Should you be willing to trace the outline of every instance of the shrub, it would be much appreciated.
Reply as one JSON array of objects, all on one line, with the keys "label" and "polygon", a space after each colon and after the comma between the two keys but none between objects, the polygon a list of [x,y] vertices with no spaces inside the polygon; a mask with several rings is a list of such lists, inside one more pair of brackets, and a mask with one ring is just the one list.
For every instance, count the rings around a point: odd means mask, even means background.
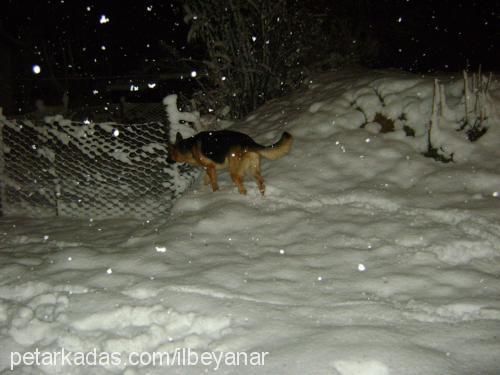
[{"label": "shrub", "polygon": [[[185,20],[190,26],[188,37],[189,43],[198,43],[204,52],[203,66],[205,71],[197,77],[202,89],[198,96],[204,104],[220,115],[221,109],[227,106],[231,109],[230,116],[234,118],[242,117],[269,99],[276,97],[298,86],[308,74],[307,66],[317,66],[319,62],[325,62],[330,69],[332,65],[351,63],[359,56],[367,51],[372,54],[376,46],[372,39],[355,32],[354,24],[346,19],[337,19],[333,16],[334,12],[327,6],[328,2],[306,2],[295,0],[186,0],[184,4]],[[370,48],[362,47],[365,42]]]}]

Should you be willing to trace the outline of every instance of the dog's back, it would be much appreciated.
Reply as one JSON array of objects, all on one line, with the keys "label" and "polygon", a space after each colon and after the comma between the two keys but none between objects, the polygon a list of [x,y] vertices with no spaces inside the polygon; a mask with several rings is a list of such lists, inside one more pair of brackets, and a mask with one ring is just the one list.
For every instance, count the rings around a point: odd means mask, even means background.
[{"label": "dog's back", "polygon": [[255,142],[251,137],[245,134],[227,130],[210,132],[208,131],[201,132],[194,136],[194,143],[199,143],[202,154],[216,163],[223,164],[232,151],[255,151],[263,149],[264,147]]}]

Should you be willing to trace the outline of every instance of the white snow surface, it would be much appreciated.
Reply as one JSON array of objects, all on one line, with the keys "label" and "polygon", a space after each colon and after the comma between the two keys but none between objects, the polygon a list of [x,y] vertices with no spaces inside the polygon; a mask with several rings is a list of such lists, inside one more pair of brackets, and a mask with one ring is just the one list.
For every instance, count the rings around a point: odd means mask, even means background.
[{"label": "white snow surface", "polygon": [[[294,94],[268,103],[234,128],[252,135],[262,144],[273,143],[285,129],[296,138],[291,153],[280,160],[262,162],[267,196],[261,197],[254,181],[247,180],[248,196],[239,195],[226,172],[219,173],[220,192],[213,193],[201,182],[177,201],[171,214],[155,221],[3,218],[0,223],[0,372],[10,373],[10,352],[67,350],[77,352],[172,352],[177,348],[189,348],[198,352],[269,352],[264,366],[177,366],[171,367],[118,365],[100,367],[28,365],[14,367],[14,374],[117,374],[329,374],[346,375],[427,374],[500,374],[500,134],[498,81],[492,82],[488,133],[473,144],[453,128],[463,112],[460,96],[461,75],[443,78],[448,102],[439,130],[447,150],[455,152],[456,162],[444,164],[422,156],[432,103],[433,78],[383,71],[352,71],[314,76],[307,87]],[[372,121],[377,111],[397,120],[404,113],[417,136],[408,138],[400,127],[389,133],[378,133],[380,126]]]}]

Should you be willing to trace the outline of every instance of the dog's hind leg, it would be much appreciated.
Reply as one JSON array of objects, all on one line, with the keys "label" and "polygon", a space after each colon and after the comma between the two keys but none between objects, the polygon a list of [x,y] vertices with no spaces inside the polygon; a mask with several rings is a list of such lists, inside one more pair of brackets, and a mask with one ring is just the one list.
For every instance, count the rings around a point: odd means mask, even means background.
[{"label": "dog's hind leg", "polygon": [[210,177],[208,173],[209,172],[206,172],[203,177],[203,179],[204,185],[208,185],[210,182]]},{"label": "dog's hind leg", "polygon": [[253,176],[257,182],[259,190],[262,196],[264,196],[265,192],[265,187],[264,180],[261,174],[260,169],[260,155],[255,153],[253,153],[249,154],[249,159],[250,164],[249,167],[251,172]]},{"label": "dog's hind leg", "polygon": [[243,195],[246,195],[247,191],[243,184],[243,176],[236,174],[231,174],[231,177],[234,183],[238,188],[239,193]]},{"label": "dog's hind leg", "polygon": [[234,183],[238,188],[240,194],[245,195],[247,191],[243,184],[244,175],[245,171],[244,165],[245,159],[242,159],[240,155],[236,156],[237,155],[230,157],[228,166],[231,177]]}]

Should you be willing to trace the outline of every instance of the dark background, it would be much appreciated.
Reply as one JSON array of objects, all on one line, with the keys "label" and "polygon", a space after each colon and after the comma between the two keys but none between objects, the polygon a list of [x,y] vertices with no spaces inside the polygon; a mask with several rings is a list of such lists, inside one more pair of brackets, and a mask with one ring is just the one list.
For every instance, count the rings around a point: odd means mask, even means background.
[{"label": "dark background", "polygon": [[[27,111],[35,98],[43,97],[48,103],[60,101],[61,93],[69,89],[79,92],[88,99],[112,101],[125,94],[138,100],[157,101],[167,94],[185,88],[188,92],[193,83],[190,77],[189,60],[202,54],[195,46],[187,43],[188,26],[183,21],[182,1],[149,1],[73,0],[2,0],[0,7],[0,99],[7,112]],[[376,60],[366,65],[377,68],[393,68],[422,73],[468,69],[498,70],[500,66],[500,1],[362,0],[320,1],[314,7],[323,9],[324,17],[344,17],[355,22],[350,24],[375,38],[380,43],[380,52]],[[128,87],[138,82],[151,82],[158,83],[154,90],[141,90],[135,94]],[[32,71],[34,63],[41,67],[41,73],[36,75]],[[109,18],[109,23],[99,23],[102,14]]]}]

